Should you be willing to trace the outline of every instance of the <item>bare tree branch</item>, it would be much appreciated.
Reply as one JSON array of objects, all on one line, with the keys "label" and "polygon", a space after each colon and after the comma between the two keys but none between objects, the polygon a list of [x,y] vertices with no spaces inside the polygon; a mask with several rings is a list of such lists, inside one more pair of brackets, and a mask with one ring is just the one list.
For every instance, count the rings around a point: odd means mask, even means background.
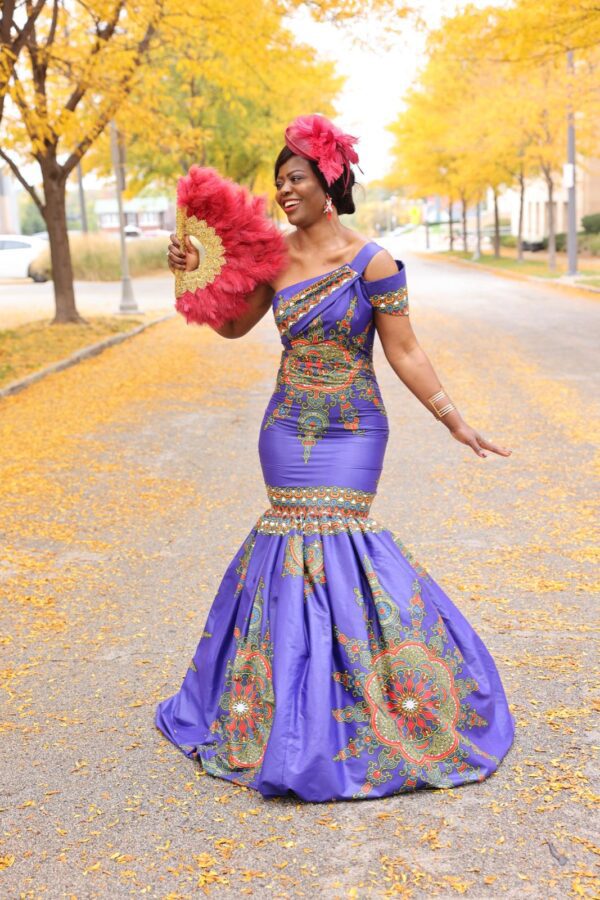
[{"label": "bare tree branch", "polygon": [[[16,5],[15,0],[5,0],[2,9],[2,15],[0,19],[0,121],[2,117],[6,93],[6,87],[14,71],[20,53],[27,42],[33,30],[37,19],[45,5],[46,0],[37,0],[34,6],[29,9],[28,16],[23,28],[19,29],[14,20],[14,14]],[[11,36],[13,28],[16,32],[16,36],[13,40]]]},{"label": "bare tree branch", "polygon": [[53,7],[51,22],[49,30],[47,39],[45,43],[45,50],[53,44],[55,34],[58,20],[59,0],[54,0]]},{"label": "bare tree branch", "polygon": [[[117,26],[122,11],[125,5],[125,0],[120,0],[116,4],[111,18],[103,29],[97,32],[97,38],[88,55],[90,59],[96,56],[100,51],[104,45],[113,35]],[[65,105],[66,110],[73,112],[85,94],[88,88],[80,82],[72,93]]]},{"label": "bare tree branch", "polygon": [[0,148],[0,158],[4,159],[17,179],[23,187],[29,194],[42,214],[43,216],[44,214],[45,207],[40,197],[34,187],[28,183],[21,173],[19,168],[15,162]]},{"label": "bare tree branch", "polygon": [[[68,176],[104,129],[116,111],[111,107],[99,116],[94,126],[80,142],[75,149],[61,167],[64,173]],[[139,44],[131,66],[132,70],[136,69],[147,50],[156,29],[154,24],[149,25],[143,38]],[[120,81],[125,95],[130,94],[134,85],[130,73],[126,73]]]}]

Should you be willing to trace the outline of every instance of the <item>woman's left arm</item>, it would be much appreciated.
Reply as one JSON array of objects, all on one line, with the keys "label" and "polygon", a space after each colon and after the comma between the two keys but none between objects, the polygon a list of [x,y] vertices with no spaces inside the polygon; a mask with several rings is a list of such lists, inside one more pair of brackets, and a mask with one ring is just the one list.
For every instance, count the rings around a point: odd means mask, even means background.
[{"label": "woman's left arm", "polygon": [[[407,312],[406,298],[400,314],[388,314],[394,311],[394,303],[386,305],[385,299],[377,309],[378,300],[373,303],[375,310],[375,323],[386,358],[394,371],[405,385],[437,419],[436,408],[443,413],[445,406],[451,403],[440,382],[430,361],[415,336]],[[495,445],[483,437],[473,428],[467,424],[455,407],[439,417],[456,440],[471,447],[478,456],[486,458],[488,451],[507,457],[513,452]],[[393,276],[398,276],[398,267],[392,257],[385,251],[376,255],[366,268],[364,282],[368,293],[370,288],[369,281],[379,281],[387,287],[394,286]],[[372,301],[380,297],[386,297],[385,293],[372,295]],[[445,395],[438,400],[433,399],[441,392]],[[389,291],[390,297],[399,292]],[[390,280],[386,285],[385,278]]]}]

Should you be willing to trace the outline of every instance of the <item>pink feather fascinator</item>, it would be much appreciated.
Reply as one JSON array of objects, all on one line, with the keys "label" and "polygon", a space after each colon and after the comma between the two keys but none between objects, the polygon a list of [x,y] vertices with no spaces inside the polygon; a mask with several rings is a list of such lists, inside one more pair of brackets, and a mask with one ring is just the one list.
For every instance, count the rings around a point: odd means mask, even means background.
[{"label": "pink feather fascinator", "polygon": [[268,283],[284,266],[287,256],[283,235],[267,217],[265,211],[265,198],[251,195],[245,188],[222,176],[214,169],[193,165],[185,177],[179,179],[177,190],[177,235],[183,248],[186,234],[199,254],[199,266],[195,270],[175,273],[175,308],[189,323],[206,324],[219,328],[227,321],[239,318],[248,307],[247,296],[261,283]]},{"label": "pink feather fascinator", "polygon": [[348,181],[351,163],[358,164],[359,158],[353,146],[359,138],[345,133],[324,116],[315,114],[297,117],[285,130],[285,143],[294,154],[315,161],[329,186],[344,173]]}]

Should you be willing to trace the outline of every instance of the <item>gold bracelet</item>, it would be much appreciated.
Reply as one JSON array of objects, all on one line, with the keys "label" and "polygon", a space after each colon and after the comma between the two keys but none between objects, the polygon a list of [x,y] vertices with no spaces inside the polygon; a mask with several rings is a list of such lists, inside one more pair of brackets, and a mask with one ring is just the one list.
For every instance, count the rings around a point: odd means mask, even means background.
[{"label": "gold bracelet", "polygon": [[[457,409],[449,399],[446,393],[443,389],[441,389],[430,397],[428,401],[432,407],[437,417],[440,419],[451,411]],[[435,405],[435,403],[445,397],[448,402],[440,408]]]}]

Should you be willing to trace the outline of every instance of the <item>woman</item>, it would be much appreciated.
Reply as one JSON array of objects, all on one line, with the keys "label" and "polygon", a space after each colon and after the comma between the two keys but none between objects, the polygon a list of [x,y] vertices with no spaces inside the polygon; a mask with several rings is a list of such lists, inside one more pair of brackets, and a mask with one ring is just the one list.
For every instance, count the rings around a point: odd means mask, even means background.
[{"label": "woman", "polygon": [[[452,787],[486,778],[495,770],[513,742],[514,723],[495,664],[473,628],[396,535],[369,517],[389,436],[386,414],[372,364],[373,333],[377,330],[388,362],[404,384],[447,428],[451,436],[484,458],[489,452],[508,457],[511,451],[494,445],[465,422],[445,392],[410,326],[404,265],[374,243],[345,227],[338,216],[355,211],[352,195],[355,138],[346,135],[321,116],[297,118],[286,131],[286,144],[275,164],[276,200],[295,229],[288,238],[289,264],[271,285],[260,285],[250,297],[246,313],[217,331],[227,339],[245,335],[271,308],[284,346],[277,381],[260,428],[259,454],[271,506],[256,523],[228,567],[211,608],[206,627],[179,693],[159,704],[155,724],[188,756],[199,759],[206,772],[254,788],[267,797],[292,793],[308,801],[377,797],[420,788]],[[173,269],[194,268],[199,262],[191,243],[184,250],[172,235],[168,260]]]}]

